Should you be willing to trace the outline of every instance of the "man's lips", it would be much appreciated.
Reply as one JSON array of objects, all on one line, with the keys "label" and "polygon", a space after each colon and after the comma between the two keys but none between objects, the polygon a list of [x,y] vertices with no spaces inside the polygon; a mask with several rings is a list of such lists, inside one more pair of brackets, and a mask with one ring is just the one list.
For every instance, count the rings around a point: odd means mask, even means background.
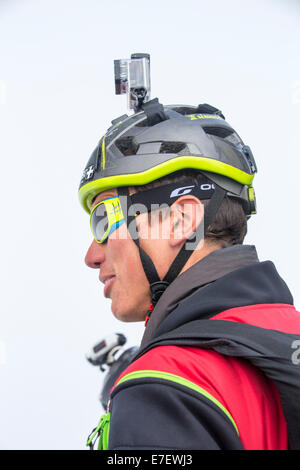
[{"label": "man's lips", "polygon": [[108,297],[110,288],[114,281],[116,277],[115,275],[102,275],[99,277],[100,281],[104,284],[104,296],[107,297]]}]

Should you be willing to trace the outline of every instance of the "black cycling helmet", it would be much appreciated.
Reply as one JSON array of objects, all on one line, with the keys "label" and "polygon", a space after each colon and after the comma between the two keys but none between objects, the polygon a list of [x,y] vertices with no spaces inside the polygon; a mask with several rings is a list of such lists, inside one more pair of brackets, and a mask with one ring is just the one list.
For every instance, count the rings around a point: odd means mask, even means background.
[{"label": "black cycling helmet", "polygon": [[156,99],[143,104],[143,111],[130,116],[124,115],[114,120],[92,154],[84,170],[79,189],[79,198],[85,210],[89,212],[93,198],[100,192],[107,189],[128,186],[143,185],[182,169],[193,169],[201,171],[231,194],[242,200],[247,216],[255,212],[255,199],[252,183],[256,167],[250,148],[244,144],[236,132],[226,121],[221,111],[209,105],[190,106],[176,105],[163,107]]}]

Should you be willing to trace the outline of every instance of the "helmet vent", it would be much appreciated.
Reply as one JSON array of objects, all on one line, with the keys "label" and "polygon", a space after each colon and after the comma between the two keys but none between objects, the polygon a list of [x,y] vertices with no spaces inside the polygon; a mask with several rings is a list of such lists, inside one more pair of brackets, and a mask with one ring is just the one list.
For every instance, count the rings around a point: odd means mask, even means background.
[{"label": "helmet vent", "polygon": [[225,138],[231,134],[233,133],[232,129],[230,129],[223,127],[216,127],[212,126],[210,127],[203,127],[204,130],[207,134],[214,135],[221,138]]},{"label": "helmet vent", "polygon": [[165,153],[177,154],[183,151],[186,147],[186,143],[180,142],[163,142],[160,147],[160,154]]},{"label": "helmet vent", "polygon": [[213,127],[205,127],[203,128],[206,133],[215,136],[219,137],[232,144],[235,145],[241,144],[242,142],[238,135],[231,129],[223,127],[217,127],[211,126]]},{"label": "helmet vent", "polygon": [[134,136],[124,136],[116,140],[115,144],[116,146],[124,156],[133,155],[137,154],[138,146],[134,141]]}]

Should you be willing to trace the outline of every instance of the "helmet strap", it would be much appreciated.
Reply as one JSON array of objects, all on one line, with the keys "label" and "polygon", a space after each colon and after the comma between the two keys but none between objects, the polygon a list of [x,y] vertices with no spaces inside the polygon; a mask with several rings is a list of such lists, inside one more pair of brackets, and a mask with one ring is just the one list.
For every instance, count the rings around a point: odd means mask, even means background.
[{"label": "helmet strap", "polygon": [[[122,209],[127,225],[131,237],[137,246],[139,250],[140,257],[144,271],[149,283],[151,295],[151,301],[146,318],[146,325],[157,302],[166,289],[175,279],[179,274],[186,263],[194,251],[193,249],[188,249],[186,244],[191,243],[191,238],[194,238],[200,235],[204,225],[204,235],[215,217],[220,206],[226,194],[226,190],[216,185],[215,184],[215,189],[210,201],[205,210],[204,221],[201,222],[192,236],[184,244],[172,263],[165,277],[161,281],[153,262],[147,253],[141,248],[137,234],[136,216],[128,214],[128,209],[125,203],[125,198],[120,197],[120,201]],[[118,192],[119,196],[125,196],[130,202],[130,195],[127,187],[119,187]]]},{"label": "helmet strap", "polygon": [[205,235],[207,231],[211,223],[212,223],[215,218],[223,200],[226,195],[227,191],[219,186],[215,184],[215,190],[213,195],[211,198],[209,203],[205,209],[204,224],[204,233]]},{"label": "helmet strap", "polygon": [[[136,234],[138,233],[135,215],[128,214],[128,209],[125,205],[124,198],[120,197],[120,202],[122,209],[130,235],[133,240],[139,249],[141,261],[147,278],[150,284],[159,282],[160,280],[159,276],[153,262],[147,253],[140,247],[139,239]],[[129,191],[127,187],[120,187],[118,191],[119,196],[125,196],[130,202],[130,196]]]},{"label": "helmet strap", "polygon": [[[213,195],[211,198],[209,203],[205,209],[204,219],[201,222],[194,233],[191,238],[200,239],[201,232],[203,229],[203,223],[204,225],[204,231],[201,233],[206,233],[209,226],[215,217],[220,206],[226,194],[226,190],[223,189],[215,184],[215,190]],[[169,285],[177,277],[184,266],[194,251],[193,249],[188,249],[187,244],[192,241],[189,238],[182,247],[178,254],[175,258],[163,280],[168,282]]]}]

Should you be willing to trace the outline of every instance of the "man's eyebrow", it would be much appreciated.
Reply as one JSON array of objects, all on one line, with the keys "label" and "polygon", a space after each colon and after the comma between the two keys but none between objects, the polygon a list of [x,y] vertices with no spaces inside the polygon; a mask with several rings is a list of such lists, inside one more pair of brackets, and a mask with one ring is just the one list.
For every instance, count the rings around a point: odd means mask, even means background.
[{"label": "man's eyebrow", "polygon": [[[112,193],[113,194],[107,195],[101,200],[97,202],[99,203],[103,201],[112,197],[118,197],[118,196]],[[91,207],[93,206],[97,198],[100,194],[98,194],[92,199],[91,203]]]},{"label": "man's eyebrow", "polygon": [[99,195],[98,193],[97,195],[95,195],[91,202],[91,205],[93,205],[96,199]]}]

